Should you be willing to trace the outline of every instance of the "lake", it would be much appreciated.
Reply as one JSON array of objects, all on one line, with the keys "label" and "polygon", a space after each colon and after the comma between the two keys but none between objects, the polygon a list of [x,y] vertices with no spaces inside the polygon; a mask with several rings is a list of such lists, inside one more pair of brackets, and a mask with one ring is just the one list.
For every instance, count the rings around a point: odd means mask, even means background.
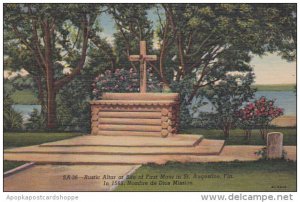
[{"label": "lake", "polygon": [[[258,98],[262,96],[264,96],[268,98],[269,99],[276,99],[275,105],[280,107],[284,109],[284,115],[295,116],[296,116],[296,96],[294,92],[292,91],[259,91],[255,93],[255,97]],[[30,114],[33,110],[33,109],[37,109],[38,111],[42,110],[40,105],[13,105],[13,109],[21,113],[22,113],[23,119],[26,120],[28,119]],[[212,112],[214,111],[211,104],[209,104],[204,106],[198,111],[207,112]]]},{"label": "lake", "polygon": [[259,91],[255,93],[257,99],[258,97],[264,96],[268,98],[269,99],[276,99],[275,104],[275,105],[284,109],[284,115],[296,116],[297,113],[296,108],[297,103],[296,99],[296,94],[292,91]]},{"label": "lake", "polygon": [[16,104],[18,105],[14,105],[12,106],[14,110],[21,113],[23,117],[24,120],[26,120],[30,117],[30,113],[34,110],[32,109],[37,109],[40,113],[41,109],[41,106],[39,105],[26,105]]},{"label": "lake", "polygon": [[[265,96],[268,99],[276,99],[275,104],[275,105],[284,109],[284,115],[289,116],[296,116],[296,96],[294,92],[292,91],[257,91],[255,94],[255,98],[257,99],[261,97],[261,96]],[[197,111],[199,112],[215,112],[213,105],[209,103],[209,104],[206,105],[201,107],[201,109]],[[194,117],[195,119],[198,115],[198,113],[196,113],[195,112]],[[204,101],[209,102],[208,100],[204,100]]]}]

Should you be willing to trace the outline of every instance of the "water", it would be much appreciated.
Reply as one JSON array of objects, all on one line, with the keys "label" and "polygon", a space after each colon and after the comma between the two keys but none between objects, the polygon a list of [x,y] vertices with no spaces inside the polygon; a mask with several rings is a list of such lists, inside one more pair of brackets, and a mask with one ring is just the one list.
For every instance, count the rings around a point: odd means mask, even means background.
[{"label": "water", "polygon": [[[261,96],[265,96],[268,99],[276,99],[275,104],[275,106],[277,106],[284,109],[284,115],[291,116],[296,116],[296,96],[294,92],[292,91],[257,91],[255,94],[255,99],[257,99],[261,97]],[[209,103],[210,104],[205,105],[200,108],[199,108],[198,112],[215,112],[215,111],[214,107],[209,102],[207,99],[204,99],[204,101]],[[198,113],[196,113],[195,112],[194,117],[197,117]]]},{"label": "water", "polygon": [[[275,105],[284,109],[284,115],[295,116],[296,116],[296,97],[294,92],[290,91],[282,91],[278,92],[274,91],[259,91],[255,93],[255,97],[259,99],[262,95],[269,99],[276,99],[275,104]],[[13,109],[22,114],[24,120],[26,120],[29,118],[30,114],[33,110],[33,109],[37,109],[38,111],[42,110],[40,105],[21,105],[17,104],[19,105],[13,105]],[[204,112],[214,112],[214,110],[211,104],[207,104],[207,105],[201,107],[199,111]]]},{"label": "water", "polygon": [[292,91],[277,91],[279,92],[273,91],[259,91],[255,93],[255,97],[258,98],[259,98],[262,96],[264,96],[269,99],[276,99],[275,104],[277,106],[284,109],[284,115],[295,116],[296,116],[296,96],[294,92]]},{"label": "water", "polygon": [[40,113],[41,109],[41,106],[39,105],[26,105],[16,104],[18,105],[14,105],[12,106],[14,110],[21,113],[23,117],[23,120],[28,120],[28,118],[30,117],[30,113],[34,110],[32,109],[37,109]]}]

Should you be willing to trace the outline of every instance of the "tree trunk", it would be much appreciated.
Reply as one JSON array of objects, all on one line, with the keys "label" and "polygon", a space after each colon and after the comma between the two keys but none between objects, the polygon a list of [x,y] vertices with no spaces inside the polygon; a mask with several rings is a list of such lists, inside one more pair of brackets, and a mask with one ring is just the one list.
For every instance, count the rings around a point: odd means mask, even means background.
[{"label": "tree trunk", "polygon": [[46,69],[46,76],[47,94],[47,128],[51,130],[55,129],[56,127],[56,92],[57,92],[54,86],[54,73],[52,67],[52,64],[50,63],[51,65],[47,66]]},{"label": "tree trunk", "polygon": [[227,125],[223,127],[223,133],[226,140],[229,138],[229,125],[228,127]]},{"label": "tree trunk", "polygon": [[47,88],[47,128],[51,130],[55,129],[56,127],[56,99],[55,101],[56,96],[56,92],[54,75],[54,71],[52,59],[52,43],[51,29],[49,24],[47,20],[45,20],[43,24],[44,31],[45,37],[45,66],[46,74],[45,76]]},{"label": "tree trunk", "polygon": [[47,105],[48,112],[47,115],[47,128],[51,130],[56,128],[56,100],[55,102],[56,97],[56,93],[53,88],[50,92],[48,88]]},{"label": "tree trunk", "polygon": [[45,98],[43,86],[41,77],[39,76],[33,76],[34,79],[37,85],[38,89],[38,97],[39,103],[41,106],[41,116],[43,119],[43,124],[45,124],[45,119],[47,115],[47,106],[45,102]]},{"label": "tree trunk", "polygon": [[160,50],[159,65],[159,73],[161,78],[161,82],[163,82],[163,90],[166,91],[170,91],[170,85],[165,76],[165,71],[164,67],[166,52],[166,50],[168,46],[168,40],[167,38],[169,30],[169,26],[170,22],[169,23],[169,18],[166,19],[166,24],[164,29],[163,40],[162,46]]},{"label": "tree trunk", "polygon": [[245,129],[245,139],[248,141],[250,141],[252,133],[252,129]]},{"label": "tree trunk", "polygon": [[266,143],[266,141],[268,130],[267,126],[263,126],[260,130],[260,133],[262,138]]}]

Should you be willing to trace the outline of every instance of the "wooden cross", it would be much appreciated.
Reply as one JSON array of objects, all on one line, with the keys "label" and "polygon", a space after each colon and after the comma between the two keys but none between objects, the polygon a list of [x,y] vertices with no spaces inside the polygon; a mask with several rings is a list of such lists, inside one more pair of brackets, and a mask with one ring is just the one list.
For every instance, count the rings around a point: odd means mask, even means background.
[{"label": "wooden cross", "polygon": [[140,61],[140,93],[146,93],[147,87],[147,81],[146,74],[147,76],[146,66],[146,62],[149,61],[155,61],[157,60],[157,56],[155,55],[147,55],[146,52],[146,41],[140,41],[140,55],[130,55],[129,57],[129,61]]}]

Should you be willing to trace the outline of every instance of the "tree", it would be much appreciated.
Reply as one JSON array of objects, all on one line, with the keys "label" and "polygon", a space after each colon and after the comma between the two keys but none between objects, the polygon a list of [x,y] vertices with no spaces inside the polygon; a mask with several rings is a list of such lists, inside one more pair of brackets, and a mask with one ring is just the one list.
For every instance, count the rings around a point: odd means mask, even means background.
[{"label": "tree", "polygon": [[[26,62],[25,64],[17,67],[18,68],[22,67],[32,75],[36,81],[39,91],[39,99],[46,110],[47,127],[53,130],[56,126],[56,96],[60,89],[66,85],[78,75],[79,75],[85,64],[89,43],[89,39],[91,35],[95,30],[93,26],[100,11],[100,6],[92,4],[4,4],[4,34],[5,42],[4,44],[6,56],[11,57],[10,63],[14,63],[14,57],[20,53],[19,60],[23,55]],[[56,66],[60,63],[68,64],[72,71],[68,74],[60,77],[56,77],[55,72]]]},{"label": "tree", "polygon": [[[90,130],[90,106],[89,101],[94,97],[92,93],[93,88],[92,85],[96,76],[108,69],[112,68],[111,59],[107,53],[111,52],[110,51],[109,46],[105,40],[99,37],[94,36],[90,39],[93,41],[90,45],[88,52],[88,56],[89,60],[85,67],[78,76],[62,88],[58,94],[57,99],[57,115],[58,129],[65,131],[78,131],[88,133]],[[97,44],[96,46],[94,40],[97,40]],[[106,49],[102,48],[106,46]],[[102,46],[97,46],[100,44]]]},{"label": "tree", "polygon": [[12,104],[13,106],[13,101],[11,97],[11,96],[14,91],[14,89],[12,85],[6,81],[4,84],[3,104],[3,129],[6,131],[13,130],[17,130],[22,128],[23,119],[21,113],[18,112],[13,109]]},{"label": "tree", "polygon": [[45,92],[46,87],[45,80],[41,71],[37,65],[34,58],[33,58],[30,50],[26,48],[26,46],[21,43],[17,40],[13,40],[7,29],[4,29],[5,34],[4,35],[5,40],[4,41],[4,55],[6,56],[4,59],[4,68],[10,70],[14,71],[18,71],[23,68],[30,74],[24,78],[19,76],[6,82],[15,82],[15,80],[27,80],[26,83],[33,81],[30,85],[26,84],[27,85],[22,85],[13,84],[14,88],[19,90],[29,87],[34,91],[34,93],[38,99],[39,103],[41,106],[41,112],[42,116],[46,117],[47,111],[46,99]]},{"label": "tree", "polygon": [[[164,69],[159,73],[169,72],[165,69],[171,68],[176,71],[175,82],[179,82],[185,77],[189,77],[192,73],[196,78],[193,84],[193,90],[189,96],[189,103],[198,94],[200,89],[221,80],[228,71],[246,71],[250,69],[249,63],[251,59],[251,54],[263,55],[266,52],[279,52],[286,59],[291,60],[295,60],[296,44],[296,4],[163,4],[164,15],[165,23],[160,23],[161,28],[159,34],[161,43],[160,58],[160,67]],[[176,64],[172,67],[164,64],[171,64],[162,57],[162,52],[166,51],[167,46],[169,51],[174,52]],[[168,78],[162,81],[172,83],[173,75],[167,76],[161,75],[160,77]],[[170,36],[174,35],[174,40]]]},{"label": "tree", "polygon": [[206,94],[207,97],[211,102],[215,108],[217,113],[217,117],[216,121],[218,126],[223,130],[224,137],[227,139],[229,137],[231,128],[233,128],[234,124],[237,120],[237,113],[239,109],[243,104],[245,102],[249,101],[249,99],[253,98],[254,94],[254,89],[251,88],[251,85],[253,82],[254,77],[252,72],[245,75],[227,75],[226,78],[215,85],[209,85]]},{"label": "tree", "polygon": [[130,54],[139,54],[139,41],[145,40],[147,43],[147,51],[151,53],[152,51],[152,46],[153,32],[152,25],[151,21],[147,17],[147,10],[153,6],[150,4],[109,4],[108,7],[108,13],[113,17],[117,30],[117,31],[114,35],[116,62],[120,68],[129,67],[131,66],[135,71],[139,70],[135,63],[127,61]]}]

